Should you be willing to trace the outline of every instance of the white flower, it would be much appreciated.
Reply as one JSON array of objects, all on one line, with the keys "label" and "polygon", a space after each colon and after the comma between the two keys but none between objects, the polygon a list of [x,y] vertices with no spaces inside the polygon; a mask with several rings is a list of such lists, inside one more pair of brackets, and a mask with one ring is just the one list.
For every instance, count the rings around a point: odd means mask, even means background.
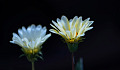
[{"label": "white flower", "polygon": [[57,34],[61,36],[65,39],[66,42],[71,42],[69,43],[78,42],[76,41],[80,40],[81,37],[85,35],[85,32],[93,28],[94,27],[90,27],[94,21],[90,21],[89,22],[90,18],[87,18],[87,19],[83,21],[82,18],[83,17],[78,17],[76,16],[72,19],[68,20],[67,17],[63,16],[62,15],[61,19],[57,18],[57,22],[53,21],[51,22],[55,25],[49,24],[55,29],[50,29],[51,32]]},{"label": "white flower", "polygon": [[52,34],[47,34],[46,36],[46,31],[47,31],[46,27],[41,28],[43,27],[41,25],[35,26],[34,24],[30,26],[26,29],[23,25],[22,29],[18,29],[18,34],[20,35],[18,35],[15,33],[13,33],[13,37],[11,42],[10,40],[11,43],[17,44],[23,48],[27,53],[33,53],[34,50],[34,54],[35,53],[39,52],[39,50],[41,46],[51,35]]}]

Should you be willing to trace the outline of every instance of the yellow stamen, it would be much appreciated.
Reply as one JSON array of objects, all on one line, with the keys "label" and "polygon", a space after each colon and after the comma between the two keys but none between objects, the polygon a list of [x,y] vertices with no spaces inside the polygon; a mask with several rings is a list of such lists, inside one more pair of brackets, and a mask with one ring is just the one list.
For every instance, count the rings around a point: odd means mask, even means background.
[{"label": "yellow stamen", "polygon": [[70,43],[73,43],[74,41],[74,39],[69,40]]},{"label": "yellow stamen", "polygon": [[27,52],[32,54],[32,52],[34,51],[30,50]]},{"label": "yellow stamen", "polygon": [[39,49],[37,48],[35,49],[24,49],[25,53],[30,54],[34,54],[39,52]]},{"label": "yellow stamen", "polygon": [[38,52],[38,49],[34,49],[33,52],[36,53]]},{"label": "yellow stamen", "polygon": [[78,35],[77,31],[76,33],[76,37]]}]

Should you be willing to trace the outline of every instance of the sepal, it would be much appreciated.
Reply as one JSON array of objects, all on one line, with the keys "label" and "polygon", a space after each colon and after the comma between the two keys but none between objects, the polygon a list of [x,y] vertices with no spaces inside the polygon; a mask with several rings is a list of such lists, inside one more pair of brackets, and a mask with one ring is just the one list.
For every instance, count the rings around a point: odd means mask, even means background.
[{"label": "sepal", "polygon": [[83,39],[86,39],[82,37],[78,40],[78,43],[83,42]]},{"label": "sepal", "polygon": [[41,51],[39,52],[38,53],[38,54],[43,55]]},{"label": "sepal", "polygon": [[[28,60],[28,61],[33,62],[33,61],[37,61],[38,57],[39,58],[43,60],[42,55],[42,53],[39,49],[39,52],[34,53],[35,50],[31,50],[23,48],[21,50],[25,53],[21,55],[21,57],[24,56],[26,56]],[[31,53],[27,53],[30,51],[31,51]]]},{"label": "sepal", "polygon": [[18,57],[20,58],[26,55],[24,54],[22,54]]},{"label": "sepal", "polygon": [[69,51],[73,53],[74,52],[78,49],[78,42],[74,42],[76,43],[67,43]]}]

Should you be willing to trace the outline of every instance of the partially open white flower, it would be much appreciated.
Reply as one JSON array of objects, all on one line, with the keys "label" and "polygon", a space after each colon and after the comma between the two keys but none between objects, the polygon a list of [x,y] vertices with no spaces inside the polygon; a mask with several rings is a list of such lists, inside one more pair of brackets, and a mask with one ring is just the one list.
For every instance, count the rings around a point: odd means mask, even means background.
[{"label": "partially open white flower", "polygon": [[90,18],[88,18],[83,21],[82,18],[83,17],[78,17],[76,16],[72,19],[68,20],[66,16],[62,16],[61,19],[57,18],[57,22],[53,21],[51,22],[55,25],[49,24],[55,29],[50,29],[51,32],[59,35],[63,37],[67,43],[68,42],[73,43],[78,41],[78,39],[79,41],[81,37],[85,35],[85,32],[93,28],[94,27],[90,27],[94,21],[90,21],[89,22]]},{"label": "partially open white flower", "polygon": [[30,26],[26,29],[23,25],[22,29],[18,29],[18,34],[20,35],[18,35],[15,33],[13,33],[13,37],[12,40],[14,40],[9,42],[16,44],[17,44],[23,48],[26,54],[27,53],[35,53],[39,52],[40,49],[42,44],[51,36],[51,34],[47,34],[46,36],[46,31],[47,31],[46,27],[41,28],[43,27],[41,25],[35,26],[34,24]]}]

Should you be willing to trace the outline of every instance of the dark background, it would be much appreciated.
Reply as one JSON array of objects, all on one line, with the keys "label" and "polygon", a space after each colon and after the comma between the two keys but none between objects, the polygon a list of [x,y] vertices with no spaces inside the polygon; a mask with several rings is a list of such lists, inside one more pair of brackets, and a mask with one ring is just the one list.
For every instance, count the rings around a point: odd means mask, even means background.
[{"label": "dark background", "polygon": [[[2,6],[1,11],[1,31],[2,29],[1,36],[0,57],[0,70],[31,70],[31,63],[27,61],[26,57],[19,58],[19,57],[23,52],[21,51],[19,46],[14,44],[9,43],[10,40],[12,40],[12,34],[13,32],[17,33],[18,28],[20,28],[23,26],[27,27],[32,24],[36,25],[41,24],[42,26],[46,26],[48,30],[52,27],[48,24],[53,23],[50,21],[55,20],[56,22],[56,18],[61,18],[62,14],[68,17],[69,20],[75,16],[82,16],[83,20],[89,17],[94,21],[94,24],[92,25],[94,28],[86,33],[84,42],[79,43],[79,47],[77,51],[73,54],[75,54],[75,62],[77,62],[81,56],[82,57],[83,57],[84,66],[84,70],[120,70],[120,37],[119,24],[120,26],[119,17],[120,9],[119,2],[113,1],[107,0],[109,1],[105,1],[99,0],[101,1],[95,0],[72,0],[50,0],[28,1],[14,0],[16,1],[8,0],[2,0],[1,3]],[[36,63],[35,61],[35,69],[38,70],[71,70],[71,54],[68,49],[65,43],[63,43],[58,35],[52,34],[52,36],[43,44],[43,48],[42,49],[44,61],[40,60],[39,59]],[[46,33],[50,33],[49,31]]]}]

